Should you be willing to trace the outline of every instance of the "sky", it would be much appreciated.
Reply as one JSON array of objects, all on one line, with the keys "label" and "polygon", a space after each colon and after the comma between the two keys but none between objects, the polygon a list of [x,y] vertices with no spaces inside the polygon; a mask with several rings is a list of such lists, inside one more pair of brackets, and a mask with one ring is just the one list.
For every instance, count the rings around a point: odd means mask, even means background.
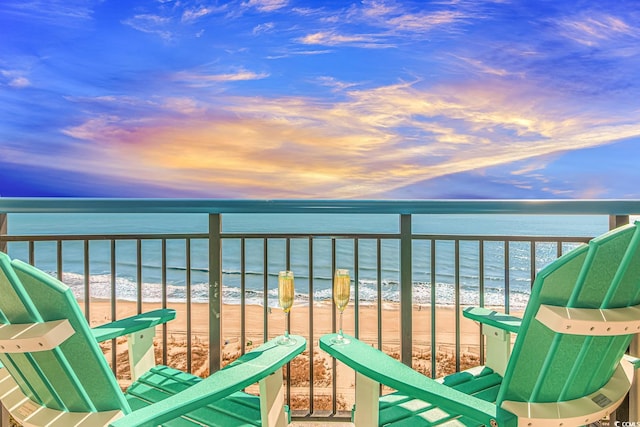
[{"label": "sky", "polygon": [[0,5],[0,196],[131,197],[268,199],[474,199],[497,198],[540,199],[640,199],[640,0],[442,0],[305,1],[287,0],[1,0]]}]

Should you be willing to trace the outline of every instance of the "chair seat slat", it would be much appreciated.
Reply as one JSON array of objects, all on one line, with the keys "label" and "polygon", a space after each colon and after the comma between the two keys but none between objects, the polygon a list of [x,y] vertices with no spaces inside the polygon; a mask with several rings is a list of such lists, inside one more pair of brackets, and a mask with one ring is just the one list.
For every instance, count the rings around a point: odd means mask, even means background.
[{"label": "chair seat slat", "polygon": [[[232,425],[260,426],[260,410],[258,397],[241,392],[236,392],[228,397],[205,407],[190,412],[184,417],[204,423],[215,421],[219,426]],[[157,366],[144,375],[127,390],[127,395],[138,399],[141,407],[164,400],[188,388],[195,383],[202,382],[201,378],[164,366]]]}]

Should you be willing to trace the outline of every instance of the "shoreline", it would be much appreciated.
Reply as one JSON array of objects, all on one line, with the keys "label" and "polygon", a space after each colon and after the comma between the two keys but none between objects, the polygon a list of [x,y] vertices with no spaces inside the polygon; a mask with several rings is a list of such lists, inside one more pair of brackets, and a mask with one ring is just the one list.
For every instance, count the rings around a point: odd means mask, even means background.
[{"label": "shoreline", "polygon": [[[110,303],[111,299],[106,297],[99,297],[91,296],[91,304],[98,303]],[[391,300],[383,300],[382,304],[387,309],[394,309],[394,306],[399,306],[400,302]],[[314,300],[313,306],[332,305],[332,299],[328,298],[320,300]],[[141,304],[151,306],[161,306],[162,300],[145,299]],[[115,304],[137,304],[137,300],[118,298]],[[178,304],[186,304],[185,299],[168,299],[167,306]],[[359,307],[369,307],[378,306],[377,302],[369,301],[360,301]],[[294,307],[309,307],[308,300],[300,301],[294,299]],[[504,309],[504,305],[497,304],[485,305],[485,307],[500,311]],[[414,309],[427,308],[433,305],[426,303],[413,303]],[[455,303],[448,304],[446,303],[436,303],[434,307],[439,308],[455,307]],[[207,301],[191,301],[191,305],[208,305]],[[264,305],[260,303],[245,302],[245,306],[252,306],[263,307]],[[231,303],[223,303],[223,306],[240,306],[241,302],[233,302]],[[276,304],[267,306],[275,311],[280,309],[275,299]],[[80,305],[84,305],[84,299],[80,296],[75,299]],[[477,306],[477,304],[462,304],[461,302],[460,307]],[[523,311],[525,307],[516,306],[516,311]],[[353,307],[354,304],[351,300],[348,307]]]}]

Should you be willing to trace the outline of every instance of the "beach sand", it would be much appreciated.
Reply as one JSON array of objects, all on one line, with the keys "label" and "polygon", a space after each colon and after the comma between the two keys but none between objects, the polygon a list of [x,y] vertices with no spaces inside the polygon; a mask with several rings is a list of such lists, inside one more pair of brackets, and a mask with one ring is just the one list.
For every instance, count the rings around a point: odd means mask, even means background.
[{"label": "beach sand", "polygon": [[[314,414],[333,409],[333,381],[336,386],[336,408],[341,411],[349,411],[354,401],[355,373],[340,363],[336,363],[334,373],[334,360],[318,348],[318,339],[333,329],[334,311],[329,302],[313,304],[313,345],[292,361],[290,370],[291,382],[290,405],[294,411],[308,412],[311,377],[313,375]],[[208,304],[193,303],[188,314],[186,303],[172,303],[167,306],[177,311],[176,319],[167,325],[167,358],[163,361],[162,346],[162,328],[158,326],[156,336],[156,361],[204,377],[208,376]],[[456,371],[456,317],[454,307],[436,307],[436,378]],[[263,343],[263,329],[266,320],[269,339],[282,334],[285,321],[281,309],[265,309],[261,306],[247,305],[245,309],[245,352]],[[427,306],[414,306],[413,321],[413,368],[430,376],[432,362],[431,309]],[[223,365],[235,360],[242,353],[241,332],[241,305],[224,305],[222,309],[222,326],[224,341],[222,351]],[[479,351],[480,336],[479,325],[459,315],[460,370],[480,364]],[[381,313],[383,351],[396,358],[400,358],[400,314],[398,304],[384,304]],[[376,346],[378,341],[378,306],[359,306],[360,339]],[[291,312],[291,329],[289,333],[310,337],[309,306],[295,306]],[[108,323],[111,319],[111,302],[97,300],[90,303],[91,326]],[[124,388],[127,384],[128,372],[125,339],[117,340],[118,377]],[[116,301],[117,319],[136,314],[138,308],[134,302]],[[354,307],[351,303],[344,312],[344,333],[354,335]],[[101,344],[107,359],[111,363],[111,342]],[[143,304],[142,311],[160,308],[159,304]],[[189,338],[192,347],[191,354],[187,356],[187,342]],[[313,374],[310,368],[313,359]]]}]

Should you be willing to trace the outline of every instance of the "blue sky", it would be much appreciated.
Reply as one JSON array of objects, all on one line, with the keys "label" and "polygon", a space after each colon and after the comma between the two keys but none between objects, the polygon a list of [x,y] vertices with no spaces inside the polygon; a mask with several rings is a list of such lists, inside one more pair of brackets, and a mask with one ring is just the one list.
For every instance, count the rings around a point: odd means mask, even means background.
[{"label": "blue sky", "polygon": [[296,198],[640,198],[640,1],[571,1],[449,0],[442,1],[154,0],[3,0],[0,4],[0,196]]}]

